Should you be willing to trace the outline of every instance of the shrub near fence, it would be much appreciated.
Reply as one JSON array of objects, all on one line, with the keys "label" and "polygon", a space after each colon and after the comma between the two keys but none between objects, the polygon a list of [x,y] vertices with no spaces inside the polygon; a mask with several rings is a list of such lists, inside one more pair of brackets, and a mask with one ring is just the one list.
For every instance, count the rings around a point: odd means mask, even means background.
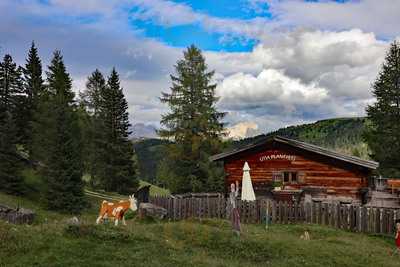
[{"label": "shrub near fence", "polygon": [[[362,206],[320,203],[298,203],[278,202],[264,199],[260,199],[252,202],[238,200],[238,206],[242,223],[266,223],[267,220],[272,223],[286,224],[299,223],[309,223],[325,225],[344,230],[385,235],[393,235],[395,232],[395,220],[400,218],[400,209],[376,208]],[[188,198],[150,197],[150,202],[164,208],[168,211],[167,217],[172,220],[178,220],[190,218],[224,218],[228,219],[230,216],[230,209],[228,199],[223,197],[205,198]]]}]

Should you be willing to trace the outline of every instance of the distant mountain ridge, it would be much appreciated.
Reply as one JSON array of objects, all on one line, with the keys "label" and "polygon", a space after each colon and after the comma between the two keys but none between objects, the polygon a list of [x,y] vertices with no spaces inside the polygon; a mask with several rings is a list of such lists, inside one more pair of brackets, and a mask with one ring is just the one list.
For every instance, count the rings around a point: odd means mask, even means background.
[{"label": "distant mountain ridge", "polygon": [[136,139],[141,139],[158,138],[158,136],[156,132],[157,128],[152,125],[147,125],[143,123],[137,123],[132,126],[131,125],[130,131],[132,132],[131,137],[131,138]]}]

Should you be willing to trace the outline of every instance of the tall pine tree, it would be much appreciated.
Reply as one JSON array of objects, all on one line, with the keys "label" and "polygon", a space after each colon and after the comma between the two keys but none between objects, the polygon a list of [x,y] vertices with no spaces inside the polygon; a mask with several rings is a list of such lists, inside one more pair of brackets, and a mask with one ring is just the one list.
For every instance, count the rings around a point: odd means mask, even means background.
[{"label": "tall pine tree", "polygon": [[380,163],[379,171],[383,175],[389,177],[400,177],[400,87],[400,44],[395,41],[391,45],[384,62],[381,70],[373,86],[373,94],[377,99],[376,103],[367,107],[368,118],[371,123],[366,131],[365,138],[372,152],[371,157]]},{"label": "tall pine tree", "polygon": [[175,67],[177,76],[171,75],[172,84],[171,92],[162,94],[161,101],[170,107],[170,112],[162,116],[161,124],[165,127],[159,131],[160,136],[176,141],[168,147],[166,151],[168,156],[162,165],[162,170],[159,176],[173,192],[204,191],[217,191],[222,189],[223,175],[221,170],[214,163],[210,163],[208,159],[211,154],[219,153],[222,145],[221,138],[225,128],[221,121],[225,114],[218,111],[215,106],[218,99],[215,95],[216,84],[212,84],[213,71],[208,71],[207,66],[200,50],[193,45],[184,52],[184,58],[178,61]]},{"label": "tall pine tree", "polygon": [[101,72],[97,69],[88,77],[88,80],[86,84],[86,90],[80,94],[80,97],[84,105],[90,113],[95,114],[93,115],[98,115],[102,102],[101,96],[102,92],[104,92],[106,86],[106,82],[104,77]]},{"label": "tall pine tree", "polygon": [[22,72],[22,68],[17,66],[10,55],[6,54],[4,57],[3,62],[0,62],[0,99],[4,104],[6,109],[10,112],[12,117],[16,124],[17,128],[16,130],[19,142],[23,141],[24,137],[24,131],[25,125],[23,109],[24,109],[26,97],[24,93],[23,87]]},{"label": "tall pine tree", "polygon": [[0,190],[14,194],[22,194],[24,186],[23,184],[23,180],[20,174],[21,167],[20,162],[20,158],[17,152],[18,137],[18,129],[16,123],[16,118],[18,118],[19,110],[22,105],[23,96],[21,74],[21,69],[16,66],[10,55],[5,55],[3,62],[0,62]]},{"label": "tall pine tree", "polygon": [[102,150],[101,155],[101,162],[98,167],[100,168],[104,186],[107,191],[117,191],[121,193],[131,193],[138,187],[137,172],[135,165],[133,145],[129,139],[129,122],[128,105],[123,93],[123,89],[121,88],[118,74],[114,68],[109,76],[105,90],[101,91],[100,118],[104,127],[104,137],[99,144]]},{"label": "tall pine tree", "polygon": [[43,95],[45,90],[44,83],[42,76],[42,64],[40,59],[38,55],[38,51],[36,47],[34,42],[32,42],[26,61],[25,67],[23,71],[24,77],[24,91],[27,97],[25,105],[22,111],[24,114],[25,127],[24,134],[24,142],[27,146],[27,150],[31,153],[33,143],[32,145],[33,122],[35,115],[35,113],[39,112],[39,105],[41,96]]},{"label": "tall pine tree", "polygon": [[0,111],[0,190],[7,193],[18,195],[24,194],[24,182],[20,172],[21,170],[21,161],[20,157],[17,153],[16,144],[17,146],[16,129],[15,123],[10,112],[2,110],[4,111]]},{"label": "tall pine tree", "polygon": [[106,130],[104,126],[104,121],[102,120],[101,111],[104,110],[104,100],[102,97],[106,89],[106,82],[101,72],[97,68],[88,78],[86,85],[86,89],[80,94],[81,104],[82,109],[80,109],[80,119],[82,132],[83,150],[83,157],[85,169],[85,172],[90,175],[90,184],[93,188],[102,187],[102,170],[104,170],[102,155],[106,155],[106,152],[103,153],[106,142],[105,135]]},{"label": "tall pine tree", "polygon": [[84,198],[82,176],[82,168],[80,134],[78,119],[75,109],[74,98],[71,79],[67,72],[60,52],[56,51],[47,72],[48,91],[41,101],[42,116],[38,117],[35,126],[36,132],[35,139],[36,137],[35,147],[43,146],[40,154],[43,167],[43,173],[46,179],[47,185],[47,189],[45,195],[47,206],[51,209],[71,213],[79,213],[84,207],[85,203]]}]

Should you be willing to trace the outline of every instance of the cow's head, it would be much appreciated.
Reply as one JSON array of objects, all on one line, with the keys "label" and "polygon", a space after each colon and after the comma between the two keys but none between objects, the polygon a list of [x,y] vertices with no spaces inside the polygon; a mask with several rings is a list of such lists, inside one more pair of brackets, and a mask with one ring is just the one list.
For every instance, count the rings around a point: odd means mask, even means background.
[{"label": "cow's head", "polygon": [[135,197],[134,198],[134,194],[130,195],[132,196],[129,196],[130,205],[130,209],[133,211],[136,211],[137,209],[137,201]]}]

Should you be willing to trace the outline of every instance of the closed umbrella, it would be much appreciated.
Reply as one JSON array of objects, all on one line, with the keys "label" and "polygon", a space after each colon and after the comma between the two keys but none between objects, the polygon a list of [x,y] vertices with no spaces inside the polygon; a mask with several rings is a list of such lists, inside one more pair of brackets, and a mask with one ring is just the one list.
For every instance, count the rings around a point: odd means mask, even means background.
[{"label": "closed umbrella", "polygon": [[252,184],[250,174],[250,168],[247,162],[245,162],[243,169],[242,188],[241,196],[241,200],[251,201],[255,201],[256,200],[255,195]]}]

